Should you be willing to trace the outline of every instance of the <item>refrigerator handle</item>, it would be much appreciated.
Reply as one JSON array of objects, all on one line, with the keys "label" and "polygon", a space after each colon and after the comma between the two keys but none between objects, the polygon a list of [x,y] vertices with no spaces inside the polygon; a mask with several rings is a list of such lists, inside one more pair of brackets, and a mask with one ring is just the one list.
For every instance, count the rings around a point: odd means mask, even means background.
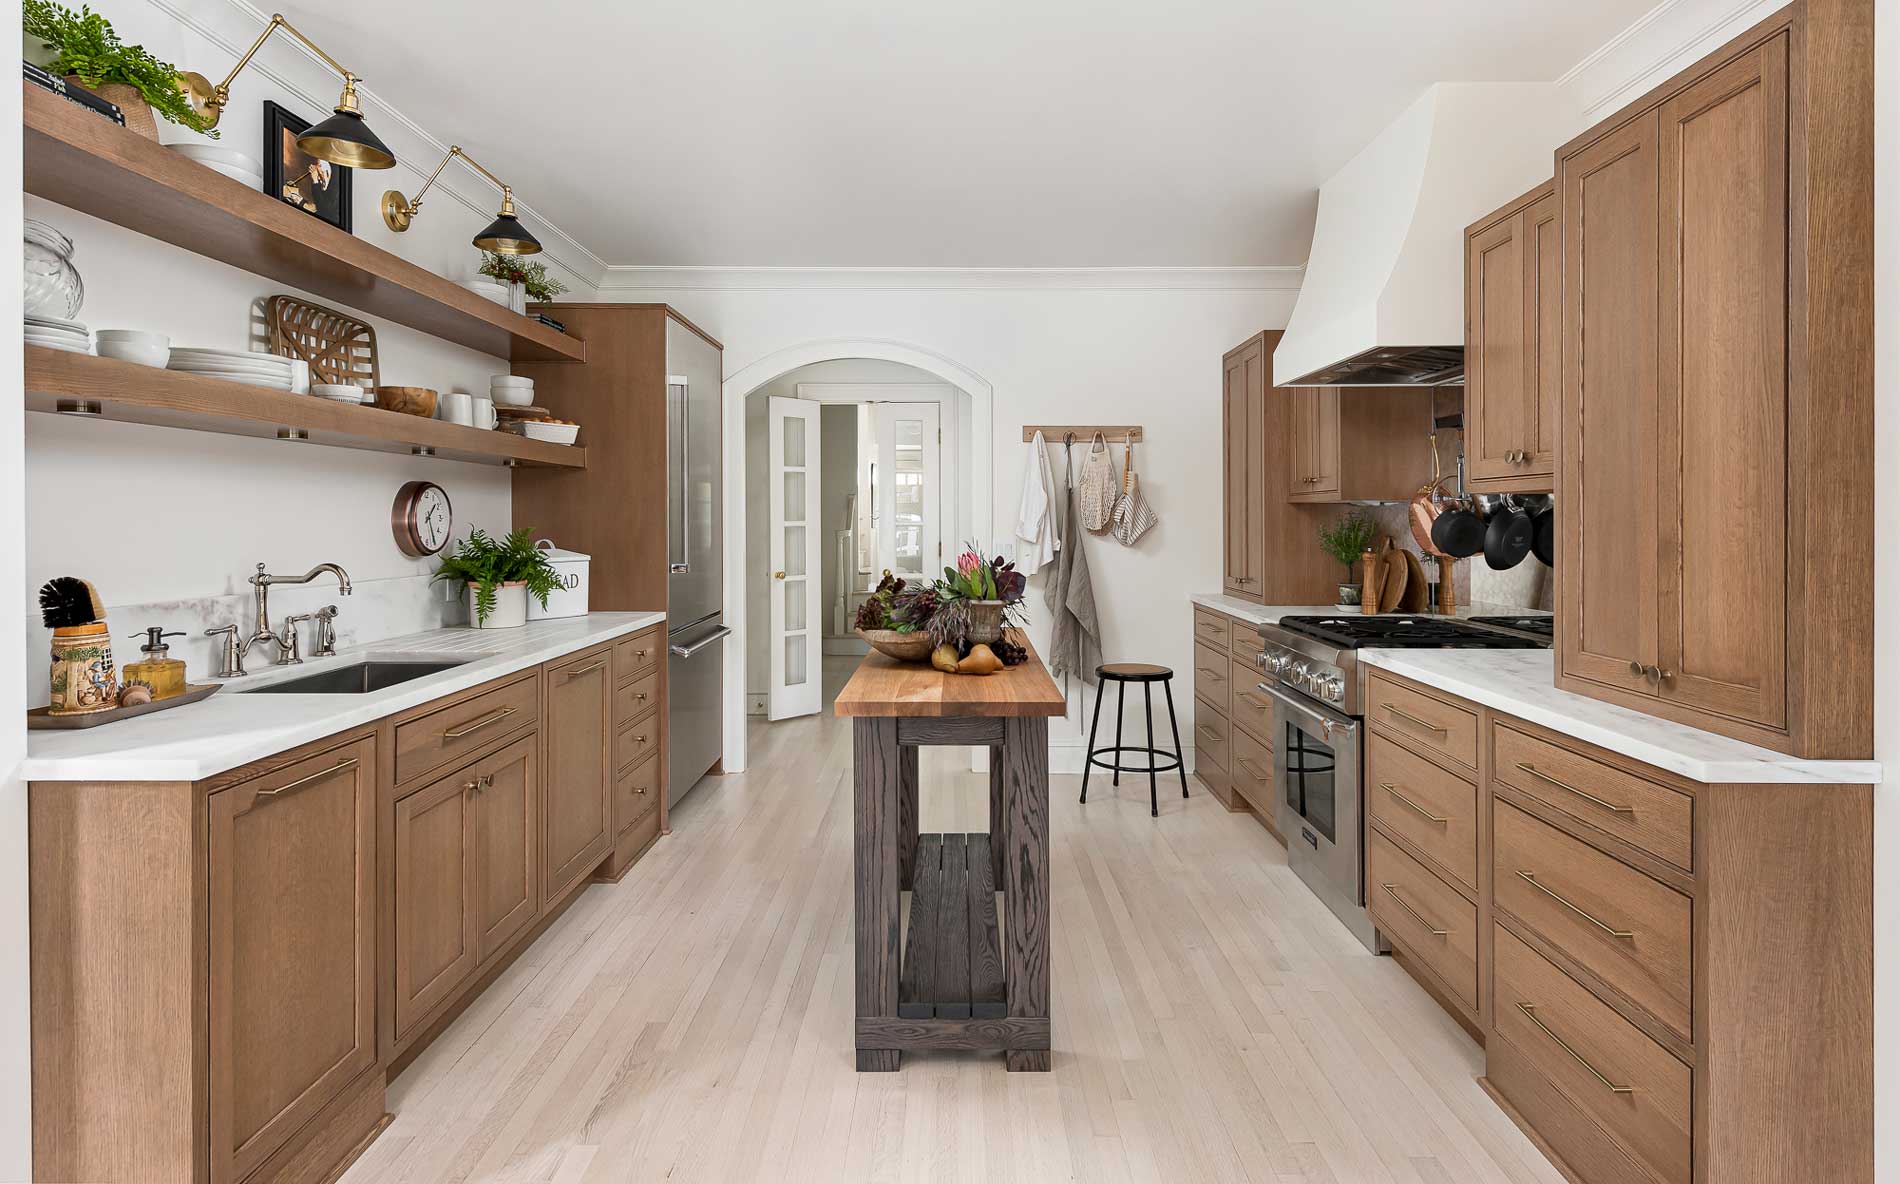
[{"label": "refrigerator handle", "polygon": [[672,492],[677,494],[679,521],[679,555],[669,559],[669,574],[685,574],[690,572],[690,420],[691,410],[688,378],[682,376],[668,376],[668,398],[672,397],[675,387],[679,392],[679,411],[678,415],[680,450],[678,473],[672,480]]},{"label": "refrigerator handle", "polygon": [[682,658],[690,658],[706,647],[729,636],[732,631],[730,627],[720,626],[717,630],[690,646],[670,645],[668,650],[672,655]]}]

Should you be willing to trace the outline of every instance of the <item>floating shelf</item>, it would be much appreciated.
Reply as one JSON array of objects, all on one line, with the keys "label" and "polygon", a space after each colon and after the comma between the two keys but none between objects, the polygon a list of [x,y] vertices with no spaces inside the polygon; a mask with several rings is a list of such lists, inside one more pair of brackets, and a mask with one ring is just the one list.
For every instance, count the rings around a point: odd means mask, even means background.
[{"label": "floating shelf", "polygon": [[585,343],[506,309],[450,281],[119,126],[80,105],[29,83],[23,83],[23,169],[25,191],[199,254],[451,342],[517,362],[585,361]]},{"label": "floating shelf", "polygon": [[586,449],[528,439],[503,432],[458,425],[385,410],[133,364],[118,360],[30,346],[24,348],[25,404],[29,411],[57,413],[62,399],[98,403],[103,419],[248,437],[276,438],[280,428],[307,431],[309,444],[384,452],[410,452],[423,447],[444,459],[562,469],[585,469]]}]

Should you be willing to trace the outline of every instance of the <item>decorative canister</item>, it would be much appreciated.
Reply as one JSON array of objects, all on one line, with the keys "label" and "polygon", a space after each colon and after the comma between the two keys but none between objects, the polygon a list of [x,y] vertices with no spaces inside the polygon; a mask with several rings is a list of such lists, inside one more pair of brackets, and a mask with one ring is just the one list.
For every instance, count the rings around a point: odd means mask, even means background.
[{"label": "decorative canister", "polygon": [[533,596],[528,599],[527,620],[536,620],[586,615],[589,610],[589,573],[591,560],[589,555],[560,549],[547,539],[541,539],[534,544],[542,551],[555,571],[559,584],[549,595],[545,609]]},{"label": "decorative canister", "polygon": [[1002,636],[1005,602],[1001,600],[969,600],[968,604],[970,620],[968,638],[971,644],[991,644],[1000,640]]},{"label": "decorative canister", "polygon": [[57,715],[88,714],[116,707],[118,687],[108,628],[104,620],[88,624],[55,628],[51,642],[50,713]]},{"label": "decorative canister", "polygon": [[70,239],[55,227],[41,221],[28,219],[23,226],[24,313],[31,315],[67,320],[77,317],[84,301],[84,285],[72,259],[74,247]]}]

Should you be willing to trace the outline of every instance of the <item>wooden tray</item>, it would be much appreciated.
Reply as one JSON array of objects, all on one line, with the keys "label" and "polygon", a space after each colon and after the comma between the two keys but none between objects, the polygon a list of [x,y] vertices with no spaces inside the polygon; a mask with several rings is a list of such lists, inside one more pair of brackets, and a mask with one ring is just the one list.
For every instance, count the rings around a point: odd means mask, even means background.
[{"label": "wooden tray", "polygon": [[27,726],[29,730],[64,730],[89,728],[180,706],[205,699],[220,689],[221,684],[189,684],[184,694],[143,704],[83,714],[52,715],[48,706],[27,711]]},{"label": "wooden tray", "polygon": [[359,385],[373,390],[381,385],[375,331],[368,323],[329,308],[286,295],[274,295],[267,300],[265,308],[270,353],[308,361],[312,383]]}]

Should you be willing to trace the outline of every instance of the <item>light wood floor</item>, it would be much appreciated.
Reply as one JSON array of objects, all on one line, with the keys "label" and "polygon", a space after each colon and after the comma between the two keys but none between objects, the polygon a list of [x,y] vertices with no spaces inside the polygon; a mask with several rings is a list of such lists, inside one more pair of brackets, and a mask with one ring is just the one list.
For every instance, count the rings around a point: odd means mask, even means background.
[{"label": "light wood floor", "polygon": [[[1476,1086],[1482,1053],[1390,959],[1369,957],[1287,870],[1282,849],[1248,816],[1226,814],[1196,783],[1190,801],[1163,793],[1161,818],[1149,818],[1145,778],[1114,793],[1092,778],[1090,805],[1076,804],[1079,777],[1052,778],[1054,1072],[1006,1075],[999,1054],[907,1055],[901,1073],[857,1075],[852,1068],[850,728],[829,716],[753,727],[749,773],[704,781],[674,812],[674,829],[616,886],[594,886],[389,1088],[394,1122],[343,1179],[344,1184],[456,1181],[1086,1181],[1218,1181],[1452,1184],[1563,1180]],[[922,828],[985,830],[986,780],[954,769],[951,750],[924,750]]]}]

